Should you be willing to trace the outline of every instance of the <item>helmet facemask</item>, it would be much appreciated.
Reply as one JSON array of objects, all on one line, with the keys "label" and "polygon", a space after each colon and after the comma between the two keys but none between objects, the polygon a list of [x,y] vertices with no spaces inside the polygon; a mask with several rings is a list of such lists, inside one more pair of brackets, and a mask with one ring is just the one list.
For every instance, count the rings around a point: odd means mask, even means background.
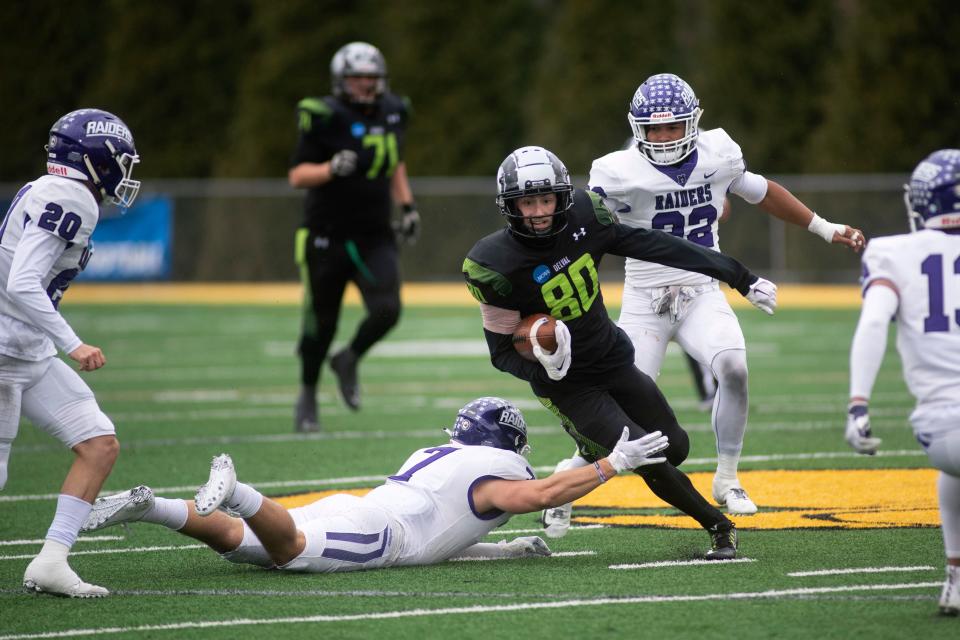
[{"label": "helmet facemask", "polygon": [[[672,165],[680,162],[689,156],[695,148],[699,130],[699,121],[702,114],[699,103],[690,85],[674,74],[657,74],[647,79],[636,91],[629,105],[628,120],[640,150],[651,163],[660,166]],[[684,135],[677,140],[666,142],[650,142],[647,127],[657,124],[678,123],[685,123]]]},{"label": "helmet facemask", "polygon": [[[334,56],[331,62],[331,71],[332,87],[334,96],[360,106],[373,106],[388,89],[387,70],[385,59],[379,49],[370,44],[362,42],[352,42],[340,48]],[[369,98],[365,96],[356,96],[347,89],[347,79],[352,77],[375,78],[375,84],[374,95]]]},{"label": "helmet facemask", "polygon": [[[562,232],[568,225],[567,213],[573,204],[573,189],[566,167],[554,154],[540,147],[524,147],[513,152],[503,161],[498,172],[498,193],[496,202],[512,233],[526,239],[544,239],[551,238]],[[521,198],[539,196],[548,193],[556,196],[556,204],[552,214],[532,216],[525,216],[519,209],[518,202]],[[531,221],[550,216],[552,224],[540,230],[534,228]]]},{"label": "helmet facemask", "polygon": [[[138,154],[118,151],[114,144],[109,140],[105,140],[104,144],[109,151],[110,159],[107,160],[107,165],[101,165],[98,170],[91,161],[89,155],[84,155],[84,163],[93,182],[103,198],[121,207],[126,208],[131,207],[139,192],[141,182],[132,179],[133,168],[140,161]],[[112,176],[118,171],[120,178],[112,189],[107,185],[108,176]],[[111,162],[115,163],[116,167],[109,166]]]}]

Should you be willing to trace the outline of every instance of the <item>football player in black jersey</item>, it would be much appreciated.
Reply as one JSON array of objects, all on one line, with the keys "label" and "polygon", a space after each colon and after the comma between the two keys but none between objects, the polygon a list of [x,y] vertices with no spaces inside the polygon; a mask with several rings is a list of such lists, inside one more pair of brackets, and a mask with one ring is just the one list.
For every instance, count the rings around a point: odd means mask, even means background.
[{"label": "football player in black jersey", "polygon": [[[296,237],[296,259],[304,282],[305,298],[302,332],[298,350],[301,360],[301,389],[295,410],[296,431],[317,431],[319,427],[316,394],[322,366],[336,330],[342,299],[348,281],[353,281],[361,293],[367,314],[347,347],[331,357],[330,365],[338,379],[339,389],[347,406],[354,411],[361,406],[357,373],[359,359],[398,322],[401,307],[397,236],[412,245],[419,235],[420,218],[416,209],[403,160],[404,137],[409,109],[406,101],[388,91],[386,62],[379,49],[367,43],[353,42],[338,50],[330,63],[334,95],[321,98],[304,98],[298,105],[300,135],[288,175],[291,186],[307,190],[304,222]],[[394,202],[404,211],[398,224],[391,221]]]},{"label": "football player in black jersey", "polygon": [[[690,441],[654,381],[634,367],[632,343],[610,318],[604,305],[598,277],[598,265],[605,253],[641,259],[709,275],[729,284],[760,309],[772,314],[776,304],[776,285],[753,274],[735,259],[664,233],[620,225],[595,193],[573,188],[565,165],[552,153],[540,147],[523,147],[510,154],[499,167],[497,203],[508,226],[478,241],[464,261],[463,271],[469,291],[480,302],[485,336],[494,366],[530,383],[537,398],[559,418],[564,429],[577,443],[581,456],[592,463],[613,449],[626,426],[632,438],[658,430],[668,436],[667,463],[636,469],[657,496],[695,519],[711,534],[712,547],[705,556],[709,559],[730,559],[736,557],[737,537],[734,524],[703,498],[677,466],[687,457]],[[512,335],[522,318],[535,313],[547,313],[557,319],[557,349],[552,355],[535,346],[536,361],[524,360],[512,346]]]}]

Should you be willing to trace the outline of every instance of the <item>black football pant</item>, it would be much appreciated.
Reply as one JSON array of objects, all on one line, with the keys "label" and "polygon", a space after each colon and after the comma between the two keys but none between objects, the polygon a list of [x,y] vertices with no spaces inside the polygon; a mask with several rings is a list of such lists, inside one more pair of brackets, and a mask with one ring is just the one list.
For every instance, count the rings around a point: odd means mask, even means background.
[{"label": "black football pant", "polygon": [[582,456],[591,461],[607,456],[621,437],[624,426],[630,429],[630,440],[658,430],[668,437],[670,445],[665,451],[667,462],[640,467],[636,471],[658,497],[692,517],[706,529],[728,519],[697,491],[687,476],[677,468],[689,454],[689,437],[679,424],[673,411],[654,381],[630,363],[594,377],[590,383],[560,381],[556,384],[535,389],[541,402],[559,417],[564,428],[576,442]]},{"label": "black football pant", "polygon": [[321,369],[336,331],[344,293],[348,282],[353,281],[360,291],[367,314],[358,327],[349,347],[359,358],[396,325],[400,314],[400,280],[397,248],[393,237],[343,241],[326,238],[301,228],[297,235],[296,252],[305,294],[302,331],[298,351],[301,358],[301,382],[305,385],[315,386],[320,378]]}]

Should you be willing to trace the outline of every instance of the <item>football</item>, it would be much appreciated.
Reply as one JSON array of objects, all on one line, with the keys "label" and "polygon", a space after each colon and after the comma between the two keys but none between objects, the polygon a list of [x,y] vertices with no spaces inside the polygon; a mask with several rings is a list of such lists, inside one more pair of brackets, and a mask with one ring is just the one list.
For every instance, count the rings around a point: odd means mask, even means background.
[{"label": "football", "polygon": [[536,361],[533,351],[533,345],[530,339],[531,326],[542,317],[548,320],[539,326],[536,335],[536,341],[545,352],[552,353],[557,350],[557,343],[555,335],[556,321],[552,316],[541,313],[525,316],[513,333],[513,344],[517,352],[523,357],[532,361]]}]

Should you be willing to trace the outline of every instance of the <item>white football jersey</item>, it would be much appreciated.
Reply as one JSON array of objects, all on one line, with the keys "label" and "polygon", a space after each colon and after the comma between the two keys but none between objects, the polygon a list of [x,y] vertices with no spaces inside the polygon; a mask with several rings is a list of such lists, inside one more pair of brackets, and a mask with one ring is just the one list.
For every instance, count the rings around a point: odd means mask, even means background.
[{"label": "white football jersey", "polygon": [[899,305],[895,319],[897,323],[897,346],[902,362],[906,382],[910,391],[917,399],[919,405],[929,403],[956,403],[960,398],[960,286],[960,236],[930,229],[908,234],[874,238],[869,243],[862,258],[864,290],[878,279],[886,279],[894,283],[899,295]]},{"label": "white football jersey", "polygon": [[435,563],[449,558],[479,541],[492,530],[506,522],[511,515],[500,511],[477,513],[472,504],[471,491],[478,481],[485,479],[527,480],[535,477],[525,458],[511,451],[485,446],[467,446],[452,442],[445,445],[418,450],[409,457],[398,473],[366,495],[363,499],[377,505],[392,515],[404,530],[404,543],[396,563],[402,565]]},{"label": "white football jersey", "polygon": [[[68,353],[82,343],[57,310],[61,298],[73,279],[86,265],[92,253],[91,235],[99,219],[99,207],[90,190],[81,182],[63,177],[47,175],[25,185],[17,194],[0,227],[0,349],[0,353],[25,360],[39,360],[56,354],[56,347]],[[15,290],[14,296],[7,291],[11,288]]]},{"label": "white football jersey", "polygon": [[[659,167],[649,162],[634,144],[627,149],[610,153],[593,161],[589,178],[589,188],[600,195],[608,209],[615,213],[623,224],[650,229],[658,229],[689,240],[704,247],[719,251],[718,219],[722,213],[724,197],[733,184],[740,181],[746,172],[741,149],[722,128],[699,132],[695,152],[679,165]],[[706,284],[711,280],[709,276],[627,257],[625,270],[627,283],[641,287]]]}]

